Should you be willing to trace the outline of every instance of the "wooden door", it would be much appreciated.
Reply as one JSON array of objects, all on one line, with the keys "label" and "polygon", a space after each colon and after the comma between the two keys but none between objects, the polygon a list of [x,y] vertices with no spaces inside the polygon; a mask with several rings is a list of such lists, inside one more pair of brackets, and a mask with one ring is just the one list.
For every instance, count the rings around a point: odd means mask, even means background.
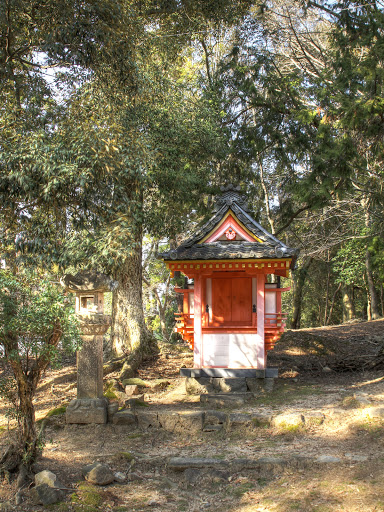
[{"label": "wooden door", "polygon": [[232,316],[231,320],[233,324],[240,325],[250,325],[252,322],[252,280],[249,278],[234,278],[232,281]]},{"label": "wooden door", "polygon": [[209,326],[236,326],[244,326],[252,324],[252,279],[243,277],[245,278],[212,278],[212,321]]},{"label": "wooden door", "polygon": [[212,278],[212,326],[219,326],[226,325],[231,319],[231,298],[232,296],[231,279],[225,278]]}]

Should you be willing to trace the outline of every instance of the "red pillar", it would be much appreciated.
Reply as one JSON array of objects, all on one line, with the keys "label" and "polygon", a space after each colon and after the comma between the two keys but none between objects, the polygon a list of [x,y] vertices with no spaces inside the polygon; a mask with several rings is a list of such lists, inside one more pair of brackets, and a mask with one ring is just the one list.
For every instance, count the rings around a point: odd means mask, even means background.
[{"label": "red pillar", "polygon": [[256,347],[257,365],[257,369],[264,369],[266,361],[265,360],[265,353],[264,330],[265,302],[265,278],[264,274],[257,274],[257,324]]},{"label": "red pillar", "polygon": [[197,274],[194,278],[194,367],[198,368],[202,367],[202,289],[201,276]]}]

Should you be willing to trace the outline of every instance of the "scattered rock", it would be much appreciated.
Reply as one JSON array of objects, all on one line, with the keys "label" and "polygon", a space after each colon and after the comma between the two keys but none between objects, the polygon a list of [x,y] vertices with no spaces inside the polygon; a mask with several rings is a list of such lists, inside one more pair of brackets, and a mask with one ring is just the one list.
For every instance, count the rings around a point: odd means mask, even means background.
[{"label": "scattered rock", "polygon": [[131,384],[125,386],[125,392],[128,396],[137,395],[139,394],[139,387],[136,385]]},{"label": "scattered rock", "polygon": [[118,402],[112,402],[108,404],[107,410],[108,422],[113,422],[113,418],[114,414],[118,412],[119,406]]},{"label": "scattered rock", "polygon": [[213,469],[212,468],[206,478],[214,483],[218,483],[226,481],[227,482],[229,481],[230,477],[231,476],[229,472],[221,470]]},{"label": "scattered rock", "polygon": [[166,388],[170,385],[170,381],[166,379],[155,379],[154,381],[150,382],[150,386],[152,390],[156,391],[165,389]]},{"label": "scattered rock", "polygon": [[355,454],[351,453],[346,453],[344,457],[353,462],[364,462],[368,460],[368,456],[364,455]]},{"label": "scattered rock", "polygon": [[150,428],[160,428],[161,426],[159,421],[157,412],[140,409],[141,410],[136,410],[136,414],[138,425],[141,428],[147,429]]},{"label": "scattered rock", "polygon": [[121,410],[114,414],[113,419],[113,424],[118,425],[132,425],[136,424],[136,415],[130,410]]},{"label": "scattered rock", "polygon": [[203,428],[203,432],[217,432],[222,430],[223,429],[223,425],[221,424],[212,425],[210,424],[204,424]]},{"label": "scattered rock", "polygon": [[263,473],[274,473],[279,471],[287,465],[287,460],[277,457],[262,457],[258,459],[234,459],[231,463],[239,469],[256,469]]},{"label": "scattered rock", "polygon": [[31,497],[35,504],[48,505],[54,504],[63,500],[64,498],[64,493],[60,489],[54,488],[44,483],[34,487],[30,492]]},{"label": "scattered rock", "polygon": [[130,472],[127,477],[128,481],[142,481],[144,477],[135,472]]},{"label": "scattered rock", "polygon": [[327,366],[325,366],[322,368],[322,372],[324,373],[328,373],[332,372],[332,369]]},{"label": "scattered rock", "polygon": [[275,378],[265,378],[264,381],[264,391],[268,393],[273,391],[273,390],[275,383]]},{"label": "scattered rock", "polygon": [[203,393],[200,397],[200,402],[209,404],[215,407],[239,407],[245,404],[246,398],[245,394],[209,394],[205,395]]},{"label": "scattered rock", "polygon": [[300,413],[287,413],[289,414],[282,413],[272,418],[272,422],[271,422],[274,427],[282,429],[286,428],[288,429],[302,426],[304,423],[304,416]]},{"label": "scattered rock", "polygon": [[214,390],[212,382],[212,378],[197,378],[187,377],[185,380],[185,386],[187,394],[196,395],[200,395],[208,393],[215,391]]},{"label": "scattered rock", "polygon": [[119,483],[124,483],[126,481],[127,477],[128,476],[124,473],[120,472],[116,472],[115,474],[114,472],[114,480]]},{"label": "scattered rock", "polygon": [[315,462],[320,463],[336,463],[341,462],[341,459],[337,457],[329,455],[321,455],[315,459]]},{"label": "scattered rock", "polygon": [[265,387],[264,378],[246,378],[246,383],[248,390],[254,394],[254,395],[258,395],[262,394],[265,390]]},{"label": "scattered rock", "polygon": [[137,407],[143,406],[145,407],[148,405],[146,404],[145,403],[145,396],[144,394],[140,394],[130,398],[124,402],[125,407],[130,407],[128,408],[134,409]]},{"label": "scattered rock", "polygon": [[35,484],[36,486],[44,484],[48,485],[49,487],[56,488],[62,488],[63,486],[58,480],[56,475],[52,472],[48,470],[43,470],[35,475]]},{"label": "scattered rock", "polygon": [[168,411],[166,412],[158,412],[158,418],[160,423],[163,429],[168,431],[187,434],[201,431],[203,426],[203,412],[189,412],[189,411],[177,413]]},{"label": "scattered rock", "polygon": [[384,418],[384,407],[373,407],[369,409],[367,409],[367,415],[372,418],[379,419],[380,419]]},{"label": "scattered rock", "polygon": [[229,424],[230,428],[242,427],[246,426],[250,426],[252,423],[251,415],[250,414],[238,413],[234,413],[229,415]]},{"label": "scattered rock", "polygon": [[158,500],[154,499],[150,499],[149,501],[148,499],[147,505],[150,506],[154,507],[162,505],[161,504]]},{"label": "scattered rock", "polygon": [[168,463],[168,467],[176,471],[183,471],[189,468],[198,469],[202,469],[216,467],[225,466],[229,465],[227,461],[221,459],[209,458],[180,457],[172,457]]},{"label": "scattered rock", "polygon": [[211,410],[207,410],[205,413],[204,422],[211,425],[221,425],[226,423],[228,419],[228,415],[225,413],[219,411]]},{"label": "scattered rock", "polygon": [[23,500],[23,495],[21,494],[23,494],[21,490],[20,490],[16,493],[15,498],[15,505],[17,505],[17,506],[21,504]]},{"label": "scattered rock", "polygon": [[251,415],[251,420],[254,426],[257,427],[265,427],[270,426],[272,419],[272,415],[257,413]]},{"label": "scattered rock", "polygon": [[113,482],[115,478],[113,473],[109,467],[106,464],[98,463],[97,462],[86,466],[82,469],[83,478],[93,484],[99,485],[104,486],[102,485],[107,485]]},{"label": "scattered rock", "polygon": [[149,382],[139,378],[134,378],[129,378],[123,379],[122,384],[125,387],[129,385],[135,385],[139,387],[147,388],[151,387],[150,386]]},{"label": "scattered rock", "polygon": [[184,471],[183,475],[184,479],[187,484],[195,484],[198,480],[202,473],[203,472],[199,469],[195,468],[188,468]]}]

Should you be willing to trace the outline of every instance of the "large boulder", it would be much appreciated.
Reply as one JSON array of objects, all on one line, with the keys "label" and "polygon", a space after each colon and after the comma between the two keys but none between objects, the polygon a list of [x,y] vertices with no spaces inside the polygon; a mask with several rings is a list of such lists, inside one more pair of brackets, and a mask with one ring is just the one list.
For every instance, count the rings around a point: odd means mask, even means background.
[{"label": "large boulder", "polygon": [[114,473],[111,470],[106,464],[98,463],[97,462],[86,466],[82,469],[83,478],[93,484],[103,486],[112,483],[115,479]]},{"label": "large boulder", "polygon": [[34,487],[31,491],[31,496],[34,503],[42,505],[51,505],[59,502],[64,499],[64,493],[62,490],[52,487],[46,483],[42,483]]},{"label": "large boulder", "polygon": [[48,485],[49,487],[56,488],[63,488],[63,486],[59,481],[54,473],[48,470],[43,470],[35,475],[35,485],[38,486],[44,484]]}]

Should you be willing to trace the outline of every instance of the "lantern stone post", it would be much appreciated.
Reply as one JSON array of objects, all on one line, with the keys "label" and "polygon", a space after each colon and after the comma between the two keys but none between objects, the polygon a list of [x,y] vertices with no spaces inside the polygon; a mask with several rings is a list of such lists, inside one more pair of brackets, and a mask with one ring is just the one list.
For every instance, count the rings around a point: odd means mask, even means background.
[{"label": "lantern stone post", "polygon": [[76,310],[80,323],[82,346],[77,353],[77,398],[71,401],[66,410],[66,422],[83,424],[90,423],[102,424],[107,422],[107,413],[108,401],[103,395],[103,337],[111,323],[111,317],[104,314],[104,293],[112,291],[117,287],[117,283],[106,275],[96,272],[87,271],[76,274],[75,276],[68,274],[62,279],[61,283],[67,291],[76,293]]}]

